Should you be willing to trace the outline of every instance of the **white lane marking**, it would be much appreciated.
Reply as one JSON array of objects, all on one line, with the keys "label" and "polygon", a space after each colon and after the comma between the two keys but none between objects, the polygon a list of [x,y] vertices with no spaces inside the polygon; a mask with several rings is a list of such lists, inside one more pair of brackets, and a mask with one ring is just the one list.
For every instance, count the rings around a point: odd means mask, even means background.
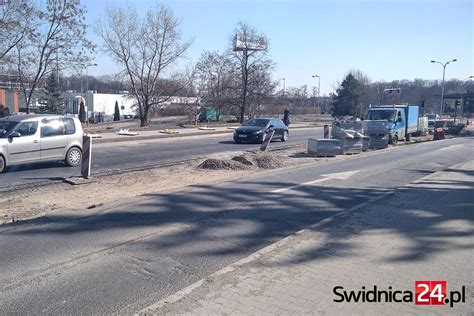
[{"label": "white lane marking", "polygon": [[463,147],[463,144],[456,144],[458,145],[453,145],[446,147],[441,148],[439,149],[440,151],[452,149],[459,148]]},{"label": "white lane marking", "polygon": [[273,193],[279,193],[288,191],[304,186],[309,186],[314,184],[319,183],[333,179],[345,180],[346,179],[359,172],[361,170],[357,170],[353,171],[343,172],[323,175],[321,175],[322,178],[299,184],[291,186],[284,188],[276,189],[269,192]]}]

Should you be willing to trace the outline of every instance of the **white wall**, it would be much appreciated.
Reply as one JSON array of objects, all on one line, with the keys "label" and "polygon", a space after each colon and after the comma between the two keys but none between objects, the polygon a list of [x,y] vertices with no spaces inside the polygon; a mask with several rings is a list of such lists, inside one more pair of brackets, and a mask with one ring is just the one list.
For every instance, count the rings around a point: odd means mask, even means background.
[{"label": "white wall", "polygon": [[106,115],[114,115],[115,109],[115,102],[118,101],[121,116],[122,115],[135,115],[136,113],[134,106],[135,100],[127,95],[115,94],[92,93],[88,92],[86,101],[88,99],[89,103],[88,111],[102,112]]}]

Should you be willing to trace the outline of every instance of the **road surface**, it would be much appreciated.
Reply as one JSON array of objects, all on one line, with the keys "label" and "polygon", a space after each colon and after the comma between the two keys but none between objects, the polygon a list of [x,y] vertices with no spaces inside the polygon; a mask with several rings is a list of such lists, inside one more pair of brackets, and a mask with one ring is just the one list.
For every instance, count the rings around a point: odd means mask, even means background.
[{"label": "road surface", "polygon": [[[200,157],[232,151],[239,151],[259,148],[259,144],[235,144],[232,139],[232,133],[218,135],[207,135],[138,141],[134,142],[129,141],[125,142],[102,144],[93,145],[92,168],[92,174],[113,170],[120,170],[165,164],[176,161]],[[49,181],[60,180],[67,177],[80,175],[80,167],[74,168],[67,167],[63,162],[15,166],[9,167],[6,173],[0,175],[0,190],[15,186]],[[321,127],[290,130],[290,137],[287,142],[273,141],[269,147],[273,148],[289,145],[306,143],[309,137],[322,137],[323,131]]]},{"label": "road surface", "polygon": [[[292,169],[276,170],[263,176],[211,186],[196,186],[180,193],[166,194],[150,194],[130,201],[125,205],[82,218],[68,214],[57,214],[38,219],[0,227],[0,314],[74,314],[79,313],[88,314],[133,313],[222,268],[284,237],[323,219],[360,204],[431,173],[473,158],[474,143],[472,138],[459,138],[396,148],[338,161]],[[383,208],[383,199],[378,202]]]}]

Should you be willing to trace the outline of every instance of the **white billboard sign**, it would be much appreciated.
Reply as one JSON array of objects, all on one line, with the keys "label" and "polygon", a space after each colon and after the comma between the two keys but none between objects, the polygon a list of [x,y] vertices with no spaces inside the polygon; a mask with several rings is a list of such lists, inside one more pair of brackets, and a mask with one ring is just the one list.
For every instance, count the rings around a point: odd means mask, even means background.
[{"label": "white billboard sign", "polygon": [[265,50],[267,47],[267,42],[266,38],[261,36],[257,36],[243,35],[240,34],[235,36],[234,41],[234,51],[253,50]]}]

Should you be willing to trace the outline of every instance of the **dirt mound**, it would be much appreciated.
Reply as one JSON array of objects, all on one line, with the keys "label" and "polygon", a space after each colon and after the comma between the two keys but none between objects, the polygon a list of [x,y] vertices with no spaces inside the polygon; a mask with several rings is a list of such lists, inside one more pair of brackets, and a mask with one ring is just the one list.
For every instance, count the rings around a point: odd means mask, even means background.
[{"label": "dirt mound", "polygon": [[270,169],[279,168],[284,166],[284,164],[281,160],[274,156],[266,154],[262,155],[258,155],[255,159],[256,163],[259,168],[266,169]]},{"label": "dirt mound", "polygon": [[228,170],[237,170],[248,169],[248,166],[245,165],[239,162],[231,160],[211,159],[206,159],[205,161],[201,163],[198,167],[202,169],[221,170],[223,169]]},{"label": "dirt mound", "polygon": [[219,170],[223,169],[232,170],[253,169],[251,168],[271,169],[283,167],[285,165],[279,157],[266,153],[261,153],[256,152],[252,153],[247,153],[239,156],[235,156],[228,160],[220,159],[207,159],[197,167],[204,169]]},{"label": "dirt mound", "polygon": [[240,156],[235,156],[230,160],[238,162],[244,165],[251,166],[252,166],[256,163],[254,163],[254,159],[251,159],[253,158],[248,156],[250,155],[244,155]]}]

